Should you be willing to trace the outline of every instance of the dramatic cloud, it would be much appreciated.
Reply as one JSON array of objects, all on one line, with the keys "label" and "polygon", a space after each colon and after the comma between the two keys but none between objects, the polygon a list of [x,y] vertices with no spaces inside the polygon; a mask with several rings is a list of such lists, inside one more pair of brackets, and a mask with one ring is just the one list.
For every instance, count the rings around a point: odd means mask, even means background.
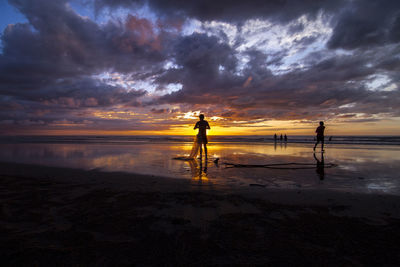
[{"label": "dramatic cloud", "polygon": [[1,37],[0,70],[0,123],[3,133],[56,130],[96,131],[157,131],[175,128],[177,133],[200,111],[213,118],[214,125],[271,129],[274,121],[289,121],[307,128],[312,121],[327,120],[338,123],[378,123],[389,119],[398,120],[400,116],[398,106],[400,102],[400,1],[391,0],[378,1],[368,0],[317,1],[273,0],[228,1],[224,0],[185,1],[169,0],[72,0],[10,0],[7,2],[26,18],[27,22],[10,24],[4,28]]},{"label": "dramatic cloud", "polygon": [[107,7],[114,8],[120,7],[131,8],[136,8],[140,6],[147,5],[160,16],[184,16],[201,20],[202,21],[213,21],[242,22],[247,20],[256,18],[263,19],[267,18],[277,22],[287,22],[303,15],[316,16],[318,12],[322,11],[333,12],[340,8],[345,1],[313,0],[305,0],[301,1],[291,0],[250,0],[246,1],[238,0],[214,0],[192,1],[168,0],[170,1],[158,0],[116,0],[95,0],[95,6],[98,11]]},{"label": "dramatic cloud", "polygon": [[350,2],[346,9],[343,10],[340,15],[336,18],[337,22],[332,36],[328,43],[329,48],[335,48],[354,49],[364,47],[380,45],[384,45],[388,43],[396,43],[400,41],[400,15],[399,11],[400,7],[400,2],[387,0],[379,1],[367,0],[365,1],[358,1]]}]

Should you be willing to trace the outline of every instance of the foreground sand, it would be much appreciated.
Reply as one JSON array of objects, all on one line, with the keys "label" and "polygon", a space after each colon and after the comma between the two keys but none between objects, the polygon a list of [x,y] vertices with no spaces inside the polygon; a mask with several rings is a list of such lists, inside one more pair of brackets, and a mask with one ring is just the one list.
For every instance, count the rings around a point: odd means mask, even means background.
[{"label": "foreground sand", "polygon": [[332,265],[370,265],[375,266],[400,265],[400,197],[387,195],[366,195],[346,193],[293,190],[273,190],[256,186],[237,188],[202,186],[187,180],[120,173],[109,173],[6,163],[0,163],[0,253],[2,266],[81,266],[166,265],[175,266],[233,264],[240,265]]}]

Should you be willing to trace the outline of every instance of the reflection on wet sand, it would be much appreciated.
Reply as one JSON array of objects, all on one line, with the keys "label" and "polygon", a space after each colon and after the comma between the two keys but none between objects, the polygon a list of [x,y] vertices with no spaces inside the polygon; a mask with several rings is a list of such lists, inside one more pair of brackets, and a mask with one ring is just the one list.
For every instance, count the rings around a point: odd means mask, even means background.
[{"label": "reflection on wet sand", "polygon": [[[191,152],[192,143],[165,143],[114,144],[0,144],[0,161],[39,164],[45,165],[86,169],[100,169],[104,171],[118,171],[139,173],[173,177],[178,178],[192,179],[193,184],[210,185],[226,184],[247,186],[254,183],[267,185],[278,188],[326,188],[336,190],[345,190],[361,192],[369,192],[378,189],[385,192],[400,194],[400,182],[398,178],[400,167],[400,147],[390,146],[331,145],[326,148],[325,154],[313,154],[312,147],[306,144],[295,144],[249,143],[210,143],[208,159],[185,161],[173,160],[174,157]],[[297,170],[277,170],[261,168],[226,168],[223,162],[229,162],[241,164],[270,164],[296,162],[311,164],[311,169]],[[333,163],[338,164],[336,168],[326,168]],[[220,158],[219,165],[213,162]]]},{"label": "reflection on wet sand", "polygon": [[325,176],[325,172],[324,157],[324,153],[321,153],[321,158],[320,160],[317,158],[315,153],[313,153],[313,155],[316,161],[316,172],[318,175],[320,179],[320,180],[324,180]]},{"label": "reflection on wet sand", "polygon": [[200,159],[189,160],[185,161],[190,167],[192,178],[191,177],[192,184],[202,185],[211,184],[213,183],[210,180],[207,176],[208,166],[208,160],[204,158],[204,166],[203,163],[203,159],[199,158]]}]

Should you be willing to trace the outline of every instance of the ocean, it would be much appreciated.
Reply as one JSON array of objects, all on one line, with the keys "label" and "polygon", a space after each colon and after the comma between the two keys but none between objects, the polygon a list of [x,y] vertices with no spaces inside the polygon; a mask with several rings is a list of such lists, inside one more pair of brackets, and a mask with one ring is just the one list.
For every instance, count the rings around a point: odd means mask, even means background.
[{"label": "ocean", "polygon": [[[193,140],[193,136],[156,135],[148,136],[99,136],[91,135],[89,136],[0,136],[0,143],[127,143],[150,142],[190,142]],[[383,145],[400,145],[400,136],[326,136],[324,141],[328,144],[338,144]],[[247,136],[213,136],[209,136],[209,140],[213,142],[224,143],[241,143],[246,142],[269,143],[275,142],[274,137],[272,136],[261,136],[257,135]],[[307,144],[315,142],[315,136],[288,136],[287,143],[305,143]],[[277,142],[280,142],[280,136],[278,136]]]},{"label": "ocean", "polygon": [[187,156],[190,152],[194,136],[7,136],[0,139],[0,161],[75,168],[96,171],[137,173],[192,180],[193,186],[208,186],[246,187],[253,186],[278,189],[307,190],[333,190],[363,193],[400,194],[400,136],[333,136],[329,142],[329,135],[325,143],[325,152],[321,153],[319,145],[313,152],[314,136],[288,136],[288,141],[274,141],[273,136],[209,136],[208,157],[191,161],[175,160],[176,156]]}]

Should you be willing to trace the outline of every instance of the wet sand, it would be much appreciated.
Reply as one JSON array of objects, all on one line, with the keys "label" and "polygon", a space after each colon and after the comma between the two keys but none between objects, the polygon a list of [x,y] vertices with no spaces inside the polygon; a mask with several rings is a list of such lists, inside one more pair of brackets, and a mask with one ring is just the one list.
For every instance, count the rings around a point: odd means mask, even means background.
[{"label": "wet sand", "polygon": [[[30,143],[0,144],[0,162],[22,163],[89,170],[94,169],[111,172],[119,172],[138,173],[159,176],[163,176],[186,180],[191,179],[194,184],[200,179],[203,185],[207,183],[210,187],[223,185],[235,187],[240,186],[248,187],[251,183],[262,184],[269,188],[284,189],[302,189],[347,191],[357,193],[386,193],[400,195],[400,146],[360,145],[352,145],[328,144],[326,151],[323,155],[325,167],[318,165],[318,160],[322,161],[322,154],[317,151],[315,158],[310,144],[281,143],[277,144],[265,143],[209,143],[209,161],[191,161],[173,160],[174,157],[187,155],[191,149],[192,143],[172,142],[152,142],[128,144],[114,143],[109,144],[73,143]],[[285,164],[290,162],[308,164],[302,169],[229,168],[223,163],[248,164]],[[216,158],[220,159],[218,165],[213,162]],[[329,164],[334,164],[338,167],[329,168]],[[302,167],[300,166],[280,166],[284,167]]]},{"label": "wet sand", "polygon": [[279,189],[260,186],[256,184],[238,187],[223,185],[210,187],[185,179],[177,179],[128,173],[92,171],[11,163],[0,163],[0,247],[0,255],[4,266],[82,266],[167,265],[176,266],[199,265],[327,265],[331,266],[346,265],[389,266],[400,265],[400,196],[387,194],[364,194],[329,190]]}]

